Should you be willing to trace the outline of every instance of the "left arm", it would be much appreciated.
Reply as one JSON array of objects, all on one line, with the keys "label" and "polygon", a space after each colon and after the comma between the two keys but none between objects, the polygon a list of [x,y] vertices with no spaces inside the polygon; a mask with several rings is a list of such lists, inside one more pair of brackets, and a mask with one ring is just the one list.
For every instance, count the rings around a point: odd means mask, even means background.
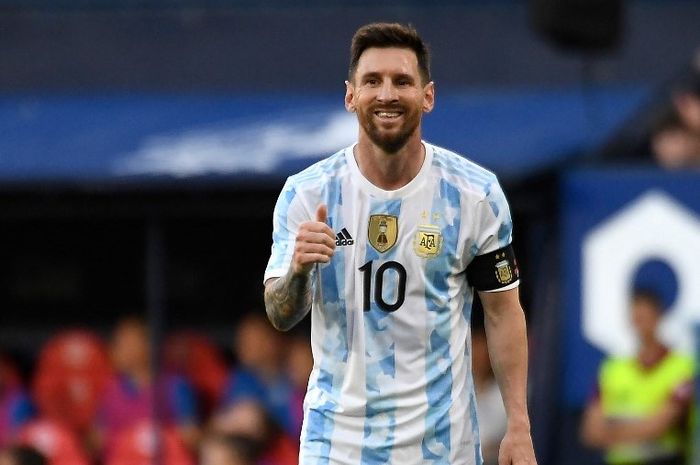
[{"label": "left arm", "polygon": [[518,288],[497,292],[478,292],[483,305],[485,325],[489,351],[494,373],[500,388],[508,418],[507,430],[501,445],[498,465],[535,465],[536,461],[530,431],[530,425],[527,404],[527,342],[525,318],[519,300]]}]

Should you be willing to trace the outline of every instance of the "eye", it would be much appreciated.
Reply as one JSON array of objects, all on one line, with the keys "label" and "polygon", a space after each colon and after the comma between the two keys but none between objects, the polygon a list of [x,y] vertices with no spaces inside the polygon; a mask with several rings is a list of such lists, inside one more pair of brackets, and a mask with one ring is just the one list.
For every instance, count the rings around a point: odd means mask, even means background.
[{"label": "eye", "polygon": [[375,78],[370,78],[366,80],[366,84],[370,86],[375,86],[379,85],[379,80]]}]

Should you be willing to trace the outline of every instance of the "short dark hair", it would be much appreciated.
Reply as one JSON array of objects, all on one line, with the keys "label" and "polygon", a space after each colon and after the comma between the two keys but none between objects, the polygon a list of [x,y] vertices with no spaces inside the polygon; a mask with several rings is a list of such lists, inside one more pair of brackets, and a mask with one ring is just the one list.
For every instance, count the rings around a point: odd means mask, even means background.
[{"label": "short dark hair", "polygon": [[349,79],[352,83],[360,57],[365,50],[372,47],[385,48],[394,47],[411,49],[416,55],[419,72],[424,83],[430,82],[430,56],[428,47],[413,26],[396,23],[372,23],[361,27],[357,30],[352,39],[349,72]]},{"label": "short dark hair", "polygon": [[660,294],[655,290],[650,288],[644,287],[634,288],[632,295],[632,302],[642,301],[650,303],[655,309],[661,313],[665,308],[663,300]]}]

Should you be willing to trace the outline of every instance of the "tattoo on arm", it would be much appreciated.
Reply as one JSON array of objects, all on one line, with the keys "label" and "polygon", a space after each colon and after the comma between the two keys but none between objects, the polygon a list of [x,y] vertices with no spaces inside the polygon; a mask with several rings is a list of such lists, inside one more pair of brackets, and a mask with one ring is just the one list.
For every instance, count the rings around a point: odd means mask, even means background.
[{"label": "tattoo on arm", "polygon": [[264,294],[264,298],[267,315],[273,326],[277,329],[282,331],[286,331],[290,329],[300,321],[308,312],[311,306],[312,300],[312,283],[309,275],[305,274],[292,274],[291,269],[288,274],[275,280],[266,286]]}]

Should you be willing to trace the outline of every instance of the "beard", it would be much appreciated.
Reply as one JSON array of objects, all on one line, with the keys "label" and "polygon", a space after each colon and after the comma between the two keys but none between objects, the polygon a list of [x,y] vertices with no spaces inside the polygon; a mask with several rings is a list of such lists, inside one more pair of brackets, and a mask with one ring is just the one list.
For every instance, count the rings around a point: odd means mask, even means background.
[{"label": "beard", "polygon": [[360,122],[371,141],[386,153],[393,154],[401,150],[406,144],[411,136],[418,127],[420,116],[416,117],[408,113],[405,108],[401,108],[405,122],[398,132],[394,133],[389,133],[378,126],[373,119],[374,115],[374,109],[366,116]]}]

